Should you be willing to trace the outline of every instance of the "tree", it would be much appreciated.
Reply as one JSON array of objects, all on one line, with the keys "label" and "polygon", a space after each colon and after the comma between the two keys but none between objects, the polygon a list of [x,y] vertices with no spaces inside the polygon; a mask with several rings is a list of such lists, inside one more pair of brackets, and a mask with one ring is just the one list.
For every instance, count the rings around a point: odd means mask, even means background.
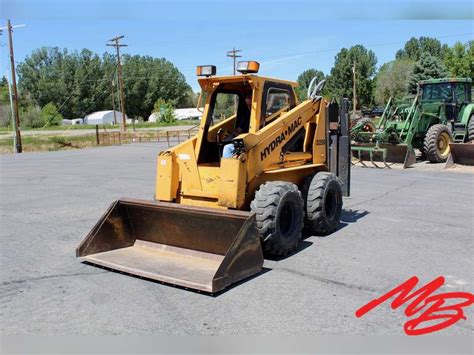
[{"label": "tree", "polygon": [[[70,110],[62,109],[66,116],[70,118],[75,118],[82,117],[96,110],[104,109],[104,96],[110,97],[110,85],[102,88],[99,84],[101,80],[106,78],[105,74],[102,70],[100,57],[88,49],[84,49],[80,52],[68,57],[66,61],[70,62],[67,70],[72,71],[68,74],[73,78],[72,82],[68,83],[69,89],[68,93],[73,94],[66,104],[70,106]],[[60,104],[66,106],[64,103],[68,98],[63,96],[60,100]]]},{"label": "tree", "polygon": [[176,116],[174,112],[174,108],[172,103],[161,98],[160,98],[155,102],[153,111],[157,116],[159,121],[168,123],[173,122],[176,120]]},{"label": "tree", "polygon": [[175,106],[180,107],[185,103],[188,97],[188,91],[192,89],[186,82],[184,75],[170,62],[163,58],[153,58],[149,56],[134,56],[124,55],[123,74],[125,86],[125,94],[126,110],[129,115],[133,117],[135,116],[148,117],[153,108],[154,103],[161,98]]},{"label": "tree", "polygon": [[474,80],[474,41],[470,41],[464,45],[460,42],[456,42],[452,48],[447,48],[445,57],[444,58],[444,63],[452,76],[463,77],[469,77]]},{"label": "tree", "polygon": [[184,99],[184,100],[177,105],[177,108],[195,108],[197,104],[198,95],[195,94],[191,88],[190,88],[186,91],[186,95]]},{"label": "tree", "polygon": [[46,125],[60,125],[62,122],[63,117],[56,107],[53,103],[47,103],[41,110],[41,114],[40,116],[43,124]]},{"label": "tree", "polygon": [[391,62],[383,64],[380,68],[376,76],[375,81],[376,83],[374,97],[377,104],[384,105],[390,96],[397,100],[402,98],[407,95],[410,78],[414,68],[414,63],[412,60],[405,58],[401,58]]},{"label": "tree", "polygon": [[314,77],[317,77],[317,82],[321,82],[320,81],[325,79],[325,76],[323,72],[312,68],[304,71],[298,76],[297,81],[299,85],[296,89],[296,93],[298,96],[300,101],[303,101],[307,99],[307,90],[311,81]]},{"label": "tree", "polygon": [[377,60],[373,51],[367,49],[361,45],[357,45],[348,49],[344,48],[336,55],[334,67],[332,68],[328,80],[326,92],[330,98],[334,98],[338,99],[343,96],[351,98],[353,94],[353,63],[356,62],[356,85],[358,106],[369,105],[373,102],[372,94],[373,88],[373,79],[376,69]]},{"label": "tree", "polygon": [[433,56],[428,53],[423,53],[419,61],[415,64],[412,75],[411,74],[409,85],[409,93],[416,93],[419,81],[424,80],[436,78],[441,78],[447,76],[447,72],[446,68],[441,60]]},{"label": "tree", "polygon": [[[21,91],[29,93],[35,104],[42,107],[51,102],[55,105],[63,116],[69,118],[83,117],[87,114],[95,111],[112,109],[112,81],[116,81],[116,59],[114,55],[106,53],[101,58],[90,50],[84,49],[80,52],[69,53],[66,49],[44,47],[36,50],[18,66],[19,84]],[[157,99],[162,98],[179,107],[190,104],[193,100],[192,91],[181,72],[170,62],[163,58],[154,58],[149,56],[129,55],[123,55],[123,69],[125,104],[125,109],[128,116],[133,117],[148,117]]]},{"label": "tree", "polygon": [[[74,83],[75,63],[69,54],[66,49],[61,50],[57,47],[53,48],[48,48],[44,47],[36,50],[19,65],[18,64],[19,82],[20,90],[29,92],[36,103],[42,107],[51,102],[58,107],[62,104],[67,97],[66,95],[72,92]],[[71,115],[71,105],[64,105],[61,112],[67,116]]]},{"label": "tree", "polygon": [[419,61],[423,53],[428,53],[435,57],[442,58],[443,54],[443,49],[439,40],[434,38],[426,37],[423,36],[418,38],[413,37],[408,41],[406,43],[403,49],[398,50],[396,54],[396,59],[405,58],[410,59],[414,61]]}]

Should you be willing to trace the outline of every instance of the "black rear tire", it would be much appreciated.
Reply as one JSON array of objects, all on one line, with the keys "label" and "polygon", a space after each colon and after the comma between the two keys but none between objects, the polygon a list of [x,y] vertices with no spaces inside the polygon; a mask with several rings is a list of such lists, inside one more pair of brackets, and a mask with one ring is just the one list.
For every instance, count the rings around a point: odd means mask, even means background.
[{"label": "black rear tire", "polygon": [[364,118],[362,120],[361,118],[360,124],[362,125],[361,130],[364,132],[375,132],[376,130],[376,128],[371,118]]},{"label": "black rear tire", "polygon": [[358,132],[374,132],[376,131],[376,127],[371,118],[363,118],[354,125],[360,126],[360,128],[357,132],[352,129],[351,130],[351,138],[354,139],[356,138]]},{"label": "black rear tire", "polygon": [[339,225],[343,202],[341,186],[336,177],[335,174],[327,172],[318,172],[317,174],[309,178],[306,183],[304,188],[305,194],[305,211],[306,213],[305,226],[308,231],[317,235],[328,235],[335,231]]},{"label": "black rear tire", "polygon": [[474,142],[474,115],[471,115],[470,120],[468,126],[468,137],[467,142]]},{"label": "black rear tire", "polygon": [[297,186],[288,182],[274,181],[262,184],[256,193],[254,199],[251,204],[251,210],[256,213],[257,228],[258,234],[262,241],[263,251],[266,256],[285,256],[294,250],[300,242],[304,216],[304,203],[300,192]]},{"label": "black rear tire", "polygon": [[424,141],[424,151],[425,151],[427,160],[433,163],[439,163],[446,162],[449,155],[449,143],[452,139],[451,131],[448,126],[441,124],[435,124],[429,128],[426,134]]}]

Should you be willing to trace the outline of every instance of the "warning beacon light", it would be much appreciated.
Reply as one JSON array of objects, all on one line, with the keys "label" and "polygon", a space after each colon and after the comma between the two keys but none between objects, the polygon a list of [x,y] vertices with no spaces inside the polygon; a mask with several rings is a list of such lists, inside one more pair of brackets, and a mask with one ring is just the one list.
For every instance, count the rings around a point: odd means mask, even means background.
[{"label": "warning beacon light", "polygon": [[204,76],[208,77],[216,74],[216,66],[214,65],[205,65],[201,66],[197,66],[197,76]]},{"label": "warning beacon light", "polygon": [[243,74],[256,73],[258,72],[260,64],[258,62],[254,61],[239,61],[237,65],[237,71]]}]

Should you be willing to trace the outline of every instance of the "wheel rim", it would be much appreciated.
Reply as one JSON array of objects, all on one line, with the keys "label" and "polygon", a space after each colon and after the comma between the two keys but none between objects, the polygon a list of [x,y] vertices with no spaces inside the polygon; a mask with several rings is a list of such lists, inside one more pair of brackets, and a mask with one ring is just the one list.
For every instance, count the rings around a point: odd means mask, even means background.
[{"label": "wheel rim", "polygon": [[285,238],[289,238],[288,237],[293,228],[295,217],[293,209],[289,201],[285,202],[281,210],[281,212],[279,218],[279,227],[281,235]]},{"label": "wheel rim", "polygon": [[375,126],[371,123],[368,123],[364,124],[364,125],[362,129],[365,132],[375,132]]},{"label": "wheel rim", "polygon": [[449,153],[449,146],[450,138],[448,133],[446,132],[441,132],[441,133],[438,138],[437,143],[437,147],[438,151],[441,156],[447,156]]},{"label": "wheel rim", "polygon": [[329,190],[326,197],[324,206],[326,215],[329,219],[333,218],[336,211],[336,196],[334,191],[333,190]]}]

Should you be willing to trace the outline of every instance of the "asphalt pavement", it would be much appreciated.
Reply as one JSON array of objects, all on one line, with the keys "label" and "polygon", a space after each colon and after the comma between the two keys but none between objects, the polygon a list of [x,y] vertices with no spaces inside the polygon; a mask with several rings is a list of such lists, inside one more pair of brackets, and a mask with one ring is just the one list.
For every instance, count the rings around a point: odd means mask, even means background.
[{"label": "asphalt pavement", "polygon": [[[438,292],[466,291],[474,292],[473,258],[474,250],[474,174],[440,169],[374,169],[355,167],[352,171],[352,197],[345,199],[341,229],[327,237],[308,236],[296,253],[282,260],[265,260],[265,272],[216,296],[193,292],[80,263],[75,256],[75,249],[112,201],[122,197],[153,199],[156,155],[165,145],[146,143],[126,146],[0,156],[0,230],[1,246],[0,321],[2,334],[78,335],[87,334],[160,334],[164,335],[191,334],[238,335],[289,334],[402,335],[405,322],[410,319],[403,312],[404,307],[392,310],[387,302],[360,318],[355,317],[354,312],[368,302],[382,295],[412,276],[417,276],[423,285],[439,276],[446,277],[446,283]],[[443,334],[473,335],[474,313],[471,307],[464,311],[467,318],[444,330]]]}]

